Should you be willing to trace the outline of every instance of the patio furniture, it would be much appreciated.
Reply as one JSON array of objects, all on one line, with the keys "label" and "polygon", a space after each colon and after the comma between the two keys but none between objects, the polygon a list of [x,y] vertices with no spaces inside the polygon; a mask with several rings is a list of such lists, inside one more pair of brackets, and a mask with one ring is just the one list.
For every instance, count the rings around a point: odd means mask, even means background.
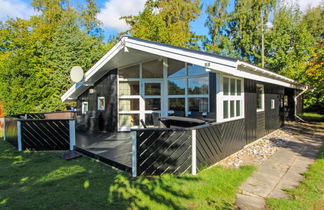
[{"label": "patio furniture", "polygon": [[174,127],[191,127],[204,124],[206,123],[204,120],[195,118],[185,117],[173,116],[170,116],[166,117],[161,117],[160,120],[167,128]]}]

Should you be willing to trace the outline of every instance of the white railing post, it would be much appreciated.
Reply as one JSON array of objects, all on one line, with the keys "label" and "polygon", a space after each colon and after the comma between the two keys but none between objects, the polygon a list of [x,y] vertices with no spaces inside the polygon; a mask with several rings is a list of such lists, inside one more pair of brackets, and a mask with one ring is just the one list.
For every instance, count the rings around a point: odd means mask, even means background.
[{"label": "white railing post", "polygon": [[196,175],[197,173],[197,169],[196,154],[196,130],[194,130],[196,129],[192,130],[192,175]]},{"label": "white railing post", "polygon": [[76,140],[75,131],[75,120],[69,120],[69,135],[70,145],[70,149],[71,151],[74,150],[75,142],[76,142],[75,138]]},{"label": "white railing post", "polygon": [[6,141],[6,117],[2,118],[4,119],[3,130],[3,140]]},{"label": "white railing post", "polygon": [[18,151],[22,151],[22,140],[21,125],[21,121],[17,121],[17,128],[18,142]]},{"label": "white railing post", "polygon": [[137,135],[136,131],[132,131],[131,133],[132,145],[132,176],[135,177],[137,176]]}]

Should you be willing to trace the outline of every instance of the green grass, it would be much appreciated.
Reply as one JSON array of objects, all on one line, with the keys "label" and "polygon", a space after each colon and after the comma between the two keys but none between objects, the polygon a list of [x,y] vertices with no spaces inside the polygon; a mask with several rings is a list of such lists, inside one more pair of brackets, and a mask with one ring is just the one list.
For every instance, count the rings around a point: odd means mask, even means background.
[{"label": "green grass", "polygon": [[324,209],[324,145],[323,145],[319,154],[319,156],[316,160],[314,164],[310,167],[309,171],[304,174],[305,178],[297,188],[290,190],[286,190],[291,199],[290,200],[280,199],[267,199],[267,204],[270,209],[291,210],[295,210],[320,209]]},{"label": "green grass", "polygon": [[245,166],[239,169],[228,169],[217,167],[203,171],[196,176],[186,175],[178,177],[170,175],[164,175],[160,177],[146,178],[132,178],[124,173],[85,157],[69,161],[61,159],[58,152],[26,152],[20,153],[16,151],[6,142],[0,142],[0,209],[185,209],[234,209],[235,194],[238,187],[246,178],[252,174],[254,167]]},{"label": "green grass", "polygon": [[300,115],[303,119],[307,121],[320,122],[324,122],[324,115],[317,113],[306,112],[304,113],[303,113]]}]

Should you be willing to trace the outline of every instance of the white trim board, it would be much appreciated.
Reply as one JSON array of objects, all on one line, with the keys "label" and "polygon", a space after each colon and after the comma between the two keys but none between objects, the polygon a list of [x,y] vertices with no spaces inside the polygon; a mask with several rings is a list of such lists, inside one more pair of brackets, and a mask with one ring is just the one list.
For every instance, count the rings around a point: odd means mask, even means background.
[{"label": "white trim board", "polygon": [[219,73],[223,73],[238,77],[274,84],[286,87],[303,89],[303,86],[298,84],[297,82],[291,79],[255,66],[237,59],[215,55],[208,53],[196,51],[184,48],[177,47],[165,44],[162,44],[130,37],[124,36],[119,41],[114,47],[110,50],[93,66],[85,73],[84,81],[73,85],[61,98],[62,101],[73,99],[77,97],[90,87],[86,86],[88,80],[100,71],[104,66],[107,63],[122,50],[129,48],[163,57],[164,58],[170,58],[192,64],[206,67],[207,71]]}]

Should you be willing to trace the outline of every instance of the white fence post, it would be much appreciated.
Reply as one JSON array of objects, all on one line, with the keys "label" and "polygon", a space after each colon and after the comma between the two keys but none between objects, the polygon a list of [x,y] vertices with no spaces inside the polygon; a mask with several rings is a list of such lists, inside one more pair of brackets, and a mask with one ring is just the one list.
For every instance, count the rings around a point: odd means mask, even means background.
[{"label": "white fence post", "polygon": [[3,130],[3,140],[6,141],[6,117],[2,118],[4,119]]},{"label": "white fence post", "polygon": [[21,121],[17,121],[17,127],[18,141],[18,151],[22,151],[22,140],[21,125]]},{"label": "white fence post", "polygon": [[69,120],[69,135],[70,145],[70,149],[71,151],[74,150],[75,142],[76,142],[75,139],[76,138],[75,135],[75,120]]},{"label": "white fence post", "polygon": [[196,130],[192,130],[192,175],[196,175],[197,174],[197,170],[196,155]]},{"label": "white fence post", "polygon": [[132,131],[131,133],[132,145],[132,176],[135,177],[137,176],[137,135],[136,131]]}]

